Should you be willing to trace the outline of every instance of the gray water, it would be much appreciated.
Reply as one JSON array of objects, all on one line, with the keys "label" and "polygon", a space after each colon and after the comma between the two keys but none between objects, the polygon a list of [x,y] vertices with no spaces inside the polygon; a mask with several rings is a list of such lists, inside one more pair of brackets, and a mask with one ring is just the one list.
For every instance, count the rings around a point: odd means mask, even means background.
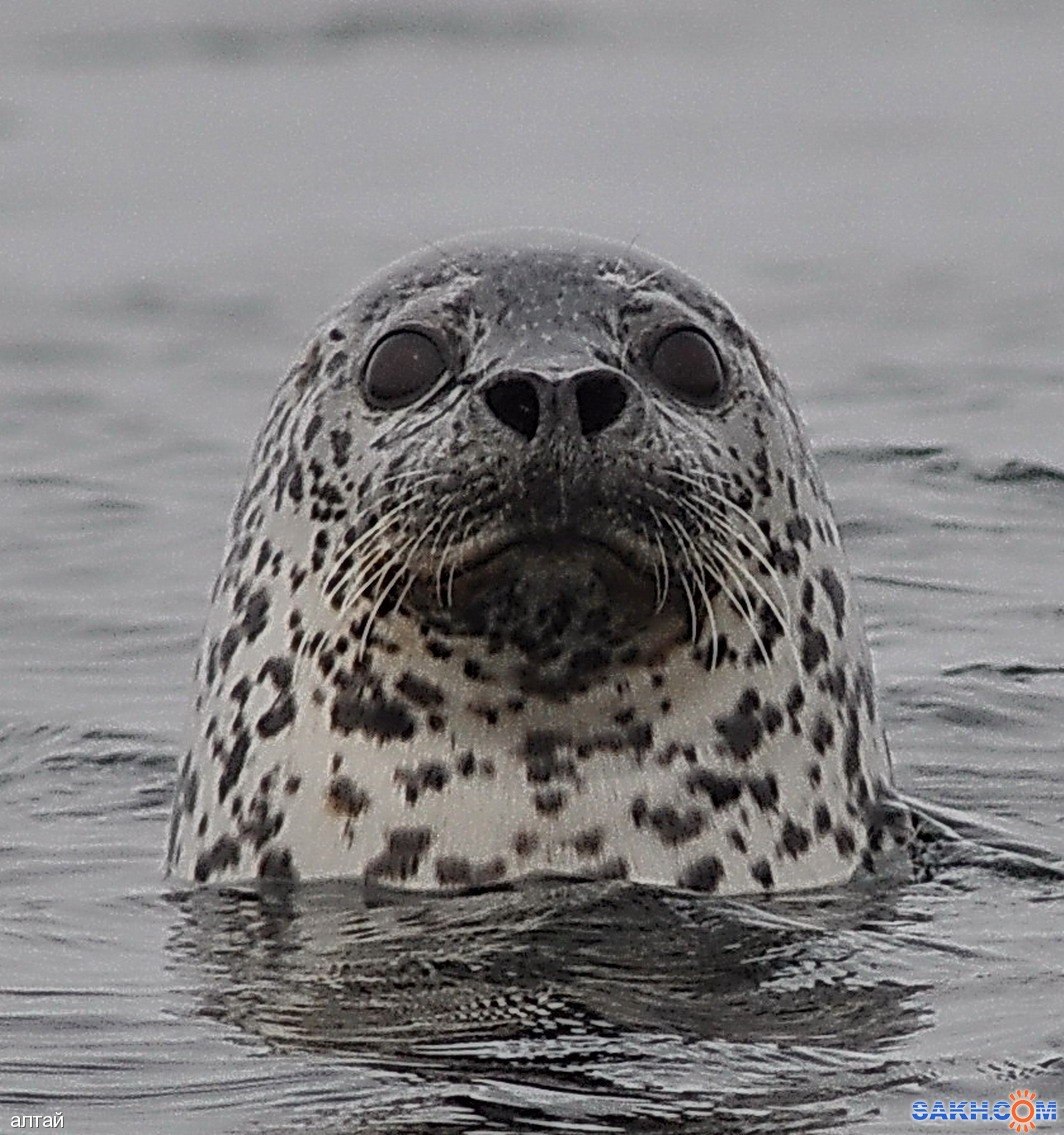
[{"label": "gray water", "polygon": [[[1064,857],[1064,586],[1060,583],[1064,534],[1064,13],[1058,3],[434,3],[343,4],[293,0],[4,0],[0,43],[0,1116],[62,1112],[69,1132],[513,1131],[909,1132],[912,1098],[992,1098],[1024,1086],[1064,1103],[1064,890],[1059,879],[989,850],[1010,841],[1047,860]],[[318,315],[380,264],[426,241],[466,230],[516,224],[567,226],[640,242],[719,288],[768,340],[802,407],[834,498],[865,606],[901,790],[944,809],[978,841],[941,846],[929,878],[774,901],[707,902],[613,884],[371,906],[350,887],[318,887],[266,902],[237,894],[174,898],[161,883],[162,846],[195,649],[231,503],[272,388]]]}]

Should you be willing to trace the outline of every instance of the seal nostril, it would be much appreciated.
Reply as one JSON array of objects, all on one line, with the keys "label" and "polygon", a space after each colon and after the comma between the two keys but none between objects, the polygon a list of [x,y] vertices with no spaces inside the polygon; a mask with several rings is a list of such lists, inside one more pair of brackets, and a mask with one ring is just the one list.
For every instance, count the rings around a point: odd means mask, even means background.
[{"label": "seal nostril", "polygon": [[540,416],[539,400],[536,388],[530,380],[519,376],[496,381],[485,393],[485,401],[497,419],[517,432],[529,442],[534,438],[538,428]]},{"label": "seal nostril", "polygon": [[591,374],[578,379],[575,396],[581,431],[586,438],[604,430],[618,420],[627,404],[628,396],[623,379],[611,374]]}]

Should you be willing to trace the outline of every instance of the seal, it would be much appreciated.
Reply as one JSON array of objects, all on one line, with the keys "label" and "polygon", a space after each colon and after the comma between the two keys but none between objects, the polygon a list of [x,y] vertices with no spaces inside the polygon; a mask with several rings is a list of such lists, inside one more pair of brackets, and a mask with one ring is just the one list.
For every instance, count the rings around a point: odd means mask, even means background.
[{"label": "seal", "polygon": [[823,887],[877,866],[877,851],[908,839],[908,816],[891,803],[891,761],[877,710],[873,670],[837,527],[798,416],[778,373],[753,335],[724,302],[673,266],[635,249],[566,233],[474,236],[421,251],[383,271],[321,325],[275,395],[234,511],[199,660],[191,744],[179,772],[167,861],[172,875],[193,882],[347,877],[402,888],[469,890],[536,875],[617,878],[722,894]]}]

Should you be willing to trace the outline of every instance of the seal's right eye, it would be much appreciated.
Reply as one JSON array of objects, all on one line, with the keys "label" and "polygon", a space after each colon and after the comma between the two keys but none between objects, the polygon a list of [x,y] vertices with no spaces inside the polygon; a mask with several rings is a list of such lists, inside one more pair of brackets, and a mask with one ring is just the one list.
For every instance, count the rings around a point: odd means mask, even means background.
[{"label": "seal's right eye", "polygon": [[364,387],[367,400],[375,407],[383,409],[399,408],[414,402],[428,391],[438,380],[446,368],[446,363],[438,347],[427,335],[412,330],[399,330],[385,336],[373,349],[364,368]]}]

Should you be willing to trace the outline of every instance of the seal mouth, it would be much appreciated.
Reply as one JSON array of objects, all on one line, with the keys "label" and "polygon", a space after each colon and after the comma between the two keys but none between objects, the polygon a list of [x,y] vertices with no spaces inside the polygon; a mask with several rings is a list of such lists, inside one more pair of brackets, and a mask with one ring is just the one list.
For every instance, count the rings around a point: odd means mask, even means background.
[{"label": "seal mouth", "polygon": [[641,548],[611,534],[608,538],[570,528],[538,528],[479,540],[456,560],[451,592],[454,603],[460,607],[487,591],[493,591],[513,581],[547,595],[554,591],[578,595],[592,588],[601,591],[622,607],[648,614],[656,602],[656,583],[653,570]]},{"label": "seal mouth", "polygon": [[628,546],[620,541],[587,534],[574,529],[538,529],[481,542],[458,561],[455,572],[456,578],[488,569],[498,562],[514,555],[533,563],[538,559],[551,560],[588,561],[609,569],[625,571],[633,576],[645,575],[648,569],[637,549]]},{"label": "seal mouth", "polygon": [[529,658],[544,662],[564,654],[585,653],[598,645],[612,650],[622,643],[658,633],[650,628],[675,622],[668,616],[661,620],[663,597],[648,553],[633,536],[611,534],[607,537],[566,527],[516,529],[509,527],[479,537],[438,560],[420,565],[419,585],[411,590],[411,602],[422,614],[455,634],[471,635],[516,645]]}]

